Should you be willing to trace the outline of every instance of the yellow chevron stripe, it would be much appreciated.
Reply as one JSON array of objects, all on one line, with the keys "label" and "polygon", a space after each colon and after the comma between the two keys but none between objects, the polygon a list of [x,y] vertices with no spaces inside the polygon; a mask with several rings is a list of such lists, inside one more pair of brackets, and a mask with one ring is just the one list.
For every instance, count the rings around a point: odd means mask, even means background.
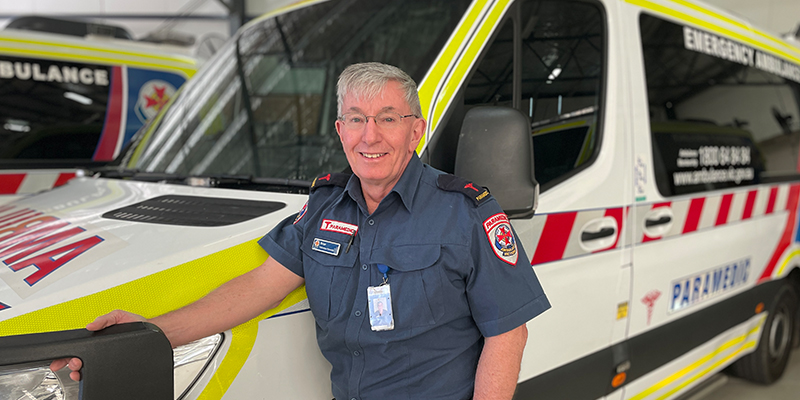
[{"label": "yellow chevron stripe", "polygon": [[[652,2],[647,0],[624,0],[628,3],[662,14],[674,17],[683,21],[732,38],[751,45],[761,50],[765,50],[800,64],[800,53],[794,52],[789,54],[790,48],[784,45],[779,48],[764,42],[758,41],[750,37],[726,28],[722,27],[716,23],[710,22],[667,7]],[[782,43],[775,39],[771,39],[770,36],[718,15],[695,6],[693,8],[717,19],[742,26],[750,32],[755,33],[761,37],[768,38],[775,43]],[[677,2],[681,0],[670,0]]]},{"label": "yellow chevron stripe", "polygon": [[724,352],[732,348],[737,348],[732,353],[717,361],[675,387],[665,394],[657,398],[659,400],[669,397],[678,391],[712,371],[742,352],[755,346],[757,340],[753,339],[747,340],[750,336],[759,334],[766,318],[764,315],[759,322],[758,325],[749,330],[746,334],[736,337],[724,343],[713,351],[664,379],[640,393],[630,398],[629,400],[640,400],[652,395],[662,389],[684,377],[689,375]]},{"label": "yellow chevron stripe", "polygon": [[96,55],[79,54],[75,53],[66,54],[62,51],[52,50],[23,49],[14,47],[0,46],[0,52],[11,55],[20,56],[30,56],[49,59],[68,61],[83,61],[101,64],[114,65],[122,65],[168,71],[176,71],[181,73],[186,77],[190,77],[195,74],[197,67],[194,63],[187,63],[175,64],[151,61],[143,61],[154,58],[144,57],[137,59],[121,58],[117,57],[113,51],[105,52],[93,51]]},{"label": "yellow chevron stripe", "polygon": [[[151,318],[184,306],[200,298],[223,283],[253,269],[263,263],[267,256],[255,239],[221,251],[121,285],[99,292],[25,314],[0,322],[0,336],[5,336],[82,328],[96,317],[116,309],[122,309]],[[280,312],[306,298],[305,287],[300,287],[294,291],[277,307],[234,329],[231,346],[213,377],[212,382],[202,393],[201,398],[207,400],[221,398],[243,366],[251,351],[258,331],[258,321]]]},{"label": "yellow chevron stripe", "polygon": [[793,49],[780,40],[768,34],[763,33],[760,31],[740,22],[706,9],[701,6],[685,0],[669,0],[671,1],[711,17],[725,22],[735,26],[743,30],[749,31],[756,35],[760,36],[760,37],[790,50],[794,50]]},{"label": "yellow chevron stripe", "polygon": [[[466,12],[462,20],[456,28],[452,36],[445,45],[437,60],[419,86],[418,91],[423,117],[427,114],[428,132],[433,132],[438,121],[433,119],[433,111],[431,108],[437,88],[444,79],[451,66],[457,61],[458,51],[468,39],[470,33],[488,3],[487,0],[475,1]],[[417,148],[418,153],[423,149],[427,138],[424,136]]]},{"label": "yellow chevron stripe", "polygon": [[478,30],[473,37],[469,45],[461,56],[456,66],[453,70],[439,95],[435,100],[431,117],[431,131],[435,129],[444,111],[456,93],[458,88],[466,77],[472,64],[476,59],[500,20],[511,1],[512,0],[500,0],[494,4]]}]

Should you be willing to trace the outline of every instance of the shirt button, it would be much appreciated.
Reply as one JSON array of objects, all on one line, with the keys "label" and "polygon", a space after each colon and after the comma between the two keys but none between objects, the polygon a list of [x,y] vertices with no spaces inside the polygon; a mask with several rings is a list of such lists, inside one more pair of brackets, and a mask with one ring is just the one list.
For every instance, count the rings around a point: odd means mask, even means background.
[{"label": "shirt button", "polygon": [[365,264],[363,264],[361,268],[362,268],[362,270],[366,271],[368,268],[369,267]]},{"label": "shirt button", "polygon": [[358,399],[354,397],[349,400],[358,400]]},{"label": "shirt button", "polygon": [[360,352],[356,350],[356,351],[353,352],[354,357],[355,356],[359,356],[360,354]]},{"label": "shirt button", "polygon": [[356,310],[354,314],[358,317],[362,315],[362,312],[360,310]]},{"label": "shirt button", "polygon": [[370,219],[368,222],[368,223],[370,226],[374,225],[374,220]]}]

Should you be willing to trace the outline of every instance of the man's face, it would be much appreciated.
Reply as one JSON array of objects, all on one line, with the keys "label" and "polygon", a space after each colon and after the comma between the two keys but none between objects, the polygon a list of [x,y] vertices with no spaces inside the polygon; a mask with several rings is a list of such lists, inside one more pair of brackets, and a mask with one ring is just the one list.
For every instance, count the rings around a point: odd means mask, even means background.
[{"label": "man's face", "polygon": [[345,154],[354,173],[361,181],[362,185],[381,186],[388,190],[392,188],[398,181],[424,133],[426,124],[424,119],[412,117],[402,118],[391,130],[378,126],[372,117],[383,112],[392,112],[402,116],[412,114],[412,110],[405,100],[398,81],[390,81],[374,99],[359,99],[349,93],[343,97],[342,114],[359,113],[369,117],[367,123],[360,129],[349,129],[342,120],[336,120],[336,128],[341,140]]}]

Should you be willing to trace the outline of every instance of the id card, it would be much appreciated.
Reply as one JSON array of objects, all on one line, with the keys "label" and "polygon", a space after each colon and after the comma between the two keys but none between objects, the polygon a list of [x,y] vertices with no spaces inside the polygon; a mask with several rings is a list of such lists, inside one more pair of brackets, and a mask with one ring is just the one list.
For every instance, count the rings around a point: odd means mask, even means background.
[{"label": "id card", "polygon": [[394,326],[390,287],[389,283],[380,286],[367,288],[368,299],[370,320],[371,329],[374,331],[394,330]]}]

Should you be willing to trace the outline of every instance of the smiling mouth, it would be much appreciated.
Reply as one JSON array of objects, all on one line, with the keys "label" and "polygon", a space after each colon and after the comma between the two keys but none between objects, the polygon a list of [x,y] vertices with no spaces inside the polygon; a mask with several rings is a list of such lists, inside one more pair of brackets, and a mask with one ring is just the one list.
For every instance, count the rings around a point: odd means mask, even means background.
[{"label": "smiling mouth", "polygon": [[384,156],[385,155],[389,153],[362,153],[364,152],[360,153],[363,157],[370,159],[377,159]]}]

